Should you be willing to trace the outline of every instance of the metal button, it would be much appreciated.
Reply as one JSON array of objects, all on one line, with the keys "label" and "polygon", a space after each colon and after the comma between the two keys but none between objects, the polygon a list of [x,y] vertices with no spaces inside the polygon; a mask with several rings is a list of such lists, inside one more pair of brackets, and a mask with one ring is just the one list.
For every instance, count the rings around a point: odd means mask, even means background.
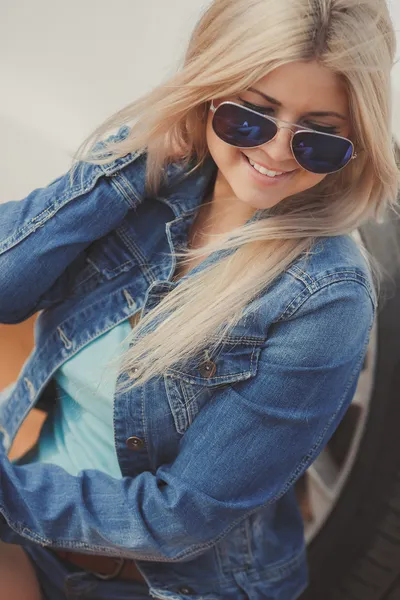
[{"label": "metal button", "polygon": [[178,593],[185,595],[193,595],[194,593],[193,589],[187,586],[183,586],[178,589]]},{"label": "metal button", "polygon": [[202,377],[210,378],[211,377],[215,374],[216,370],[216,365],[213,361],[209,360],[208,360],[204,362],[199,366],[199,370]]},{"label": "metal button", "polygon": [[128,374],[132,377],[136,377],[138,371],[138,367],[134,367],[128,370]]},{"label": "metal button", "polygon": [[126,441],[126,444],[129,449],[132,450],[136,451],[142,449],[144,445],[144,441],[140,438],[136,436],[131,436],[133,437],[129,437]]}]

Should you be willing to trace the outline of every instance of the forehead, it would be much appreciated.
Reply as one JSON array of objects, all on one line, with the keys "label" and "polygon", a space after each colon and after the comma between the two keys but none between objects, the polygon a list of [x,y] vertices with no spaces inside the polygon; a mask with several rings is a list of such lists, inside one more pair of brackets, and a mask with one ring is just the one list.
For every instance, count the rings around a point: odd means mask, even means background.
[{"label": "forehead", "polygon": [[277,68],[254,84],[251,87],[265,93],[281,103],[283,108],[290,109],[299,114],[315,111],[335,111],[348,116],[348,95],[344,84],[339,76],[327,68],[314,61],[297,61]]}]

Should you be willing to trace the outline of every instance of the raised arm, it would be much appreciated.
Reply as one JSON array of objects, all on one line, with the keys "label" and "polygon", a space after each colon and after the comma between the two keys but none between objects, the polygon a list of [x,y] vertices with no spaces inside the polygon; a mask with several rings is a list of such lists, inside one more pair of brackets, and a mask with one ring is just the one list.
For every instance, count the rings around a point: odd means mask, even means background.
[{"label": "raised arm", "polygon": [[[100,166],[81,162],[75,171],[71,183],[69,171],[45,187],[34,190],[25,199],[0,204],[0,323],[17,323],[26,319],[37,311],[62,298],[66,282],[62,277],[65,270],[86,247],[118,226],[124,218],[128,210],[140,201],[139,195],[124,194],[124,186],[116,181],[124,175],[117,170],[110,178]],[[140,160],[137,155],[128,155],[124,163]],[[134,182],[130,181],[130,188],[134,188]]]}]

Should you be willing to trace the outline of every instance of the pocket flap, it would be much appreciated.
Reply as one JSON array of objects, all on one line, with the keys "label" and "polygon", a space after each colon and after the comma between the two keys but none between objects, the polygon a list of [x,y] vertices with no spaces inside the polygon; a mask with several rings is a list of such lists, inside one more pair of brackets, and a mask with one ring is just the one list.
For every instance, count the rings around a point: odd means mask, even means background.
[{"label": "pocket flap", "polygon": [[200,385],[208,387],[240,381],[248,379],[254,376],[257,371],[258,359],[263,341],[255,338],[252,342],[239,340],[235,343],[226,343],[213,354],[206,348],[202,354],[181,367],[177,368],[171,368],[167,371],[169,376],[176,377],[187,383]]}]

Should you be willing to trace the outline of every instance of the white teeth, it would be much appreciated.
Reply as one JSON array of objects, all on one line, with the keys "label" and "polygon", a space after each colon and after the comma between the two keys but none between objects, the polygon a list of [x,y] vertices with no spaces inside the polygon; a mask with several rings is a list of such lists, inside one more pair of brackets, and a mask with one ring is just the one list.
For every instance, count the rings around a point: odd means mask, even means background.
[{"label": "white teeth", "polygon": [[283,172],[272,171],[265,168],[260,165],[259,165],[250,159],[248,159],[253,168],[262,174],[266,175],[270,177],[275,177],[275,176],[283,174]]}]

